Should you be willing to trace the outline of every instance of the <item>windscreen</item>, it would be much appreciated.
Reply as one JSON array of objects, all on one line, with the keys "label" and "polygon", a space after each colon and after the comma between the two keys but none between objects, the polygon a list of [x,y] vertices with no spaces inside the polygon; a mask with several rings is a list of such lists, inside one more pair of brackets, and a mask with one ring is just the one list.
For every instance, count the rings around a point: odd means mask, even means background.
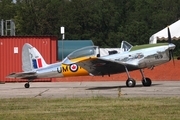
[{"label": "windscreen", "polygon": [[122,50],[125,52],[126,51],[130,51],[133,46],[129,43],[125,41],[122,41],[121,46]]},{"label": "windscreen", "polygon": [[69,59],[73,59],[81,57],[92,56],[97,56],[98,52],[98,46],[87,46],[89,47],[85,47],[77,50],[73,52],[66,57]]}]

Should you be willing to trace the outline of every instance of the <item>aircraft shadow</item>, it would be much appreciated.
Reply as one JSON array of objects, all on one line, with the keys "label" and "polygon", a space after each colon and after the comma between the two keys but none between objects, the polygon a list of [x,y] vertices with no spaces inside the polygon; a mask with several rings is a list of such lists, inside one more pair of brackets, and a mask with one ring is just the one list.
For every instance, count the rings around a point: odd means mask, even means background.
[{"label": "aircraft shadow", "polygon": [[[86,88],[88,89],[84,89],[87,90],[103,90],[114,89],[118,88],[116,89],[121,88],[130,88],[125,85],[123,86],[106,86],[96,87],[88,88],[86,87],[88,87],[89,86],[83,87],[85,86],[81,86],[77,87],[78,86],[74,87],[73,86],[71,87],[61,87],[57,86],[49,87],[43,86],[45,87],[33,87],[33,86],[27,89],[34,89],[39,88],[44,89],[59,88]],[[140,85],[136,85],[135,88],[138,87],[145,87],[143,85],[139,84]],[[28,88],[24,88],[23,86],[19,88],[11,88],[14,89],[26,89]],[[153,84],[150,86],[157,86],[162,84]]]},{"label": "aircraft shadow", "polygon": [[[88,90],[103,90],[114,89],[118,88],[116,89],[121,88],[130,88],[126,86],[103,86],[101,87],[96,87],[85,89]],[[136,85],[135,88],[138,87],[144,87],[146,86],[140,85]],[[162,84],[153,84],[150,86],[157,86]],[[134,88],[134,87],[133,86],[133,88]]]}]

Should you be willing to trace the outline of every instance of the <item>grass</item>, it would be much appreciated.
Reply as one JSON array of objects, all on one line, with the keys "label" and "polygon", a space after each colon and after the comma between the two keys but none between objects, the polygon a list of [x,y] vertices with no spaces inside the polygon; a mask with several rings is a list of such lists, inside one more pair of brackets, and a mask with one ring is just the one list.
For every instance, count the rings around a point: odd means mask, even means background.
[{"label": "grass", "polygon": [[4,99],[0,99],[0,120],[92,120],[121,120],[178,120],[180,113],[180,98],[175,97],[173,98],[117,98],[93,97],[95,98],[61,98],[57,99],[39,98],[22,98]]}]

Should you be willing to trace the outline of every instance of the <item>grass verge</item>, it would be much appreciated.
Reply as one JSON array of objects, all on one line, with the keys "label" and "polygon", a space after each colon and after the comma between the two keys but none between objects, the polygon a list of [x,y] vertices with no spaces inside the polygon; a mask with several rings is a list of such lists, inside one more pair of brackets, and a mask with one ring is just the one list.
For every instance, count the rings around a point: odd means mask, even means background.
[{"label": "grass verge", "polygon": [[61,98],[57,99],[41,98],[22,98],[4,99],[0,99],[0,120],[84,120],[88,119],[105,120],[179,120],[180,110],[180,98],[176,97],[172,98],[114,98],[96,97],[91,98]]}]

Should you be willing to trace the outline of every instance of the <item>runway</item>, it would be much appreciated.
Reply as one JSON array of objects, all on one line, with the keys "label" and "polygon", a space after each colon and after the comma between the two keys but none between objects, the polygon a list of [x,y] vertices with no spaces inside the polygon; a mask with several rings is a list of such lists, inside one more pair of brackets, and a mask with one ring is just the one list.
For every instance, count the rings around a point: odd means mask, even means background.
[{"label": "runway", "polygon": [[24,83],[10,83],[0,84],[0,98],[52,98],[77,98],[98,97],[128,97],[180,97],[180,81],[153,81],[152,86],[150,87],[146,87],[142,86],[141,81],[137,81],[136,86],[137,87],[130,88],[126,87],[125,82],[125,81],[121,82],[113,81],[109,82],[34,82],[30,83],[30,88],[24,88]]}]

